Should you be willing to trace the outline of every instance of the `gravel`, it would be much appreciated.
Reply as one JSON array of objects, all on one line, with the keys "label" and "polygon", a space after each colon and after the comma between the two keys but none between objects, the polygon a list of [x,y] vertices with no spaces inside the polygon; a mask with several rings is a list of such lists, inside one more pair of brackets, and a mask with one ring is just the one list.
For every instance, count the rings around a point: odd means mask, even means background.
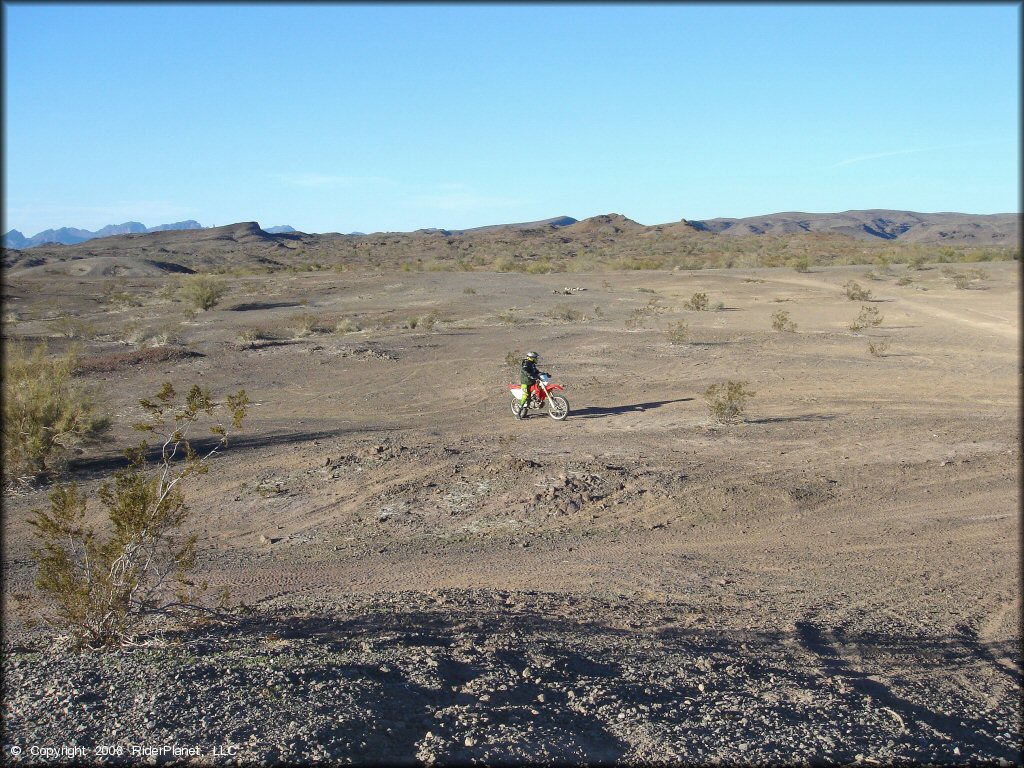
[{"label": "gravel", "polygon": [[156,633],[125,649],[77,652],[49,637],[4,641],[4,757],[16,764],[73,762],[224,765],[327,762],[357,764],[686,763],[818,764],[1020,764],[1020,715],[1012,670],[964,685],[949,676],[970,674],[976,660],[962,647],[911,637],[838,637],[834,631],[805,623],[777,633],[673,626],[669,605],[560,593],[441,590],[381,594],[347,602],[310,600],[237,611],[230,622]]}]

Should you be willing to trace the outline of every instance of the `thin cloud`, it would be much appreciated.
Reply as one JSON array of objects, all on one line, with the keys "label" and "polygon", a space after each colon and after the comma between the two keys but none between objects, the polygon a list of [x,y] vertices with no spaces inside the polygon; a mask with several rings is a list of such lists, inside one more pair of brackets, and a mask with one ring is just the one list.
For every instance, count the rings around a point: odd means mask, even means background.
[{"label": "thin cloud", "polygon": [[947,145],[897,150],[854,157],[846,159],[829,166],[829,168],[836,168],[863,162],[889,157],[899,156],[945,150],[962,148],[974,146],[979,146],[979,144],[959,144],[955,145]]}]

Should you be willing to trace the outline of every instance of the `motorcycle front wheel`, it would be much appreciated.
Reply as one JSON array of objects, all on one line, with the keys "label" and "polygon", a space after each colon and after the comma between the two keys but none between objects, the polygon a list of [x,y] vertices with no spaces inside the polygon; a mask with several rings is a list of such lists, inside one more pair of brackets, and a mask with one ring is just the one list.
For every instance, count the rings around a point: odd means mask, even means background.
[{"label": "motorcycle front wheel", "polygon": [[[511,405],[511,410],[514,416],[518,418],[520,417],[520,408],[518,400],[512,398]],[[523,414],[526,410],[525,406],[523,408]]]},{"label": "motorcycle front wheel", "polygon": [[569,404],[566,397],[559,395],[549,396],[549,414],[551,418],[559,421],[566,419],[569,412]]}]

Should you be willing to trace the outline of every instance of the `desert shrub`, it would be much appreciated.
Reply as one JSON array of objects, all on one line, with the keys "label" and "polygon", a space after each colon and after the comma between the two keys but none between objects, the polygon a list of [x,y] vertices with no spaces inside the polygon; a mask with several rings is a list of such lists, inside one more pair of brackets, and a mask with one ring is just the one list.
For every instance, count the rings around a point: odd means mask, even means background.
[{"label": "desert shrub", "polygon": [[907,264],[909,269],[919,270],[917,271],[924,269],[924,265],[926,260],[924,254],[913,254],[908,260]]},{"label": "desert shrub", "polygon": [[909,285],[913,283],[913,278],[908,275],[902,275],[895,283],[900,286],[905,286]]},{"label": "desert shrub", "polygon": [[[108,530],[102,533],[86,522],[87,497],[74,485],[56,487],[50,496],[50,511],[34,510],[30,519],[38,545],[31,554],[38,567],[36,586],[52,610],[51,623],[69,630],[77,644],[96,647],[120,644],[130,639],[150,615],[193,606],[207,586],[190,578],[196,567],[196,536],[183,536],[178,532],[190,514],[182,489],[188,479],[209,471],[209,459],[227,444],[227,429],[213,418],[216,410],[228,408],[234,428],[240,428],[249,401],[243,389],[223,403],[214,402],[208,390],[193,386],[180,406],[172,386],[168,382],[154,398],[140,400],[149,420],[134,427],[163,438],[158,461],[147,462],[145,442],[128,452],[129,467],[114,472],[112,481],[103,483],[97,494],[109,522]],[[213,421],[210,430],[220,438],[204,456],[197,452],[187,439],[191,427],[201,419]]]},{"label": "desert shrub", "polygon": [[496,316],[496,320],[503,325],[514,325],[518,323],[519,319],[514,310],[508,310],[508,311],[500,313]]},{"label": "desert shrub", "polygon": [[475,289],[471,287],[467,287],[463,289],[463,293],[468,295],[472,295],[477,293]]},{"label": "desert shrub", "polygon": [[550,311],[549,316],[554,319],[566,322],[585,321],[587,318],[584,313],[566,304],[559,304]]},{"label": "desert shrub", "polygon": [[91,339],[97,336],[95,326],[79,317],[66,314],[62,314],[53,321],[53,327],[58,336],[68,339]]},{"label": "desert shrub", "polygon": [[208,275],[193,275],[186,279],[179,290],[179,295],[188,303],[198,310],[205,311],[209,310],[216,306],[227,292],[227,286],[223,281]]},{"label": "desert shrub", "polygon": [[63,467],[67,452],[82,443],[100,436],[109,426],[108,419],[98,414],[97,407],[89,396],[71,381],[77,356],[73,353],[53,358],[48,357],[46,345],[39,345],[29,353],[20,343],[9,343],[4,351],[3,366],[3,472],[5,485],[34,480],[46,475],[56,476]]},{"label": "desert shrub", "polygon": [[718,423],[730,423],[740,420],[746,408],[747,401],[757,393],[748,389],[747,382],[728,381],[723,384],[715,384],[708,387],[704,394],[712,416]]},{"label": "desert shrub", "polygon": [[666,331],[666,337],[671,344],[676,345],[682,345],[687,343],[689,339],[689,327],[685,321],[681,320],[676,323],[670,325]]},{"label": "desert shrub", "polygon": [[810,259],[805,255],[800,256],[790,260],[789,265],[797,272],[805,273],[810,271]]},{"label": "desert shrub", "polygon": [[683,304],[686,309],[697,311],[704,311],[708,309],[708,299],[706,294],[698,292],[699,293],[694,293],[692,297]]},{"label": "desert shrub", "polygon": [[655,297],[650,300],[644,307],[634,308],[630,316],[625,322],[625,327],[629,329],[641,328],[645,327],[647,320],[658,312],[663,311],[664,308],[658,305],[659,298]]},{"label": "desert shrub", "polygon": [[873,356],[881,356],[890,347],[890,340],[886,338],[878,338],[876,339],[869,339],[868,344],[868,352]]},{"label": "desert shrub", "polygon": [[858,316],[849,327],[851,331],[859,331],[869,326],[874,327],[879,326],[885,317],[879,312],[878,307],[863,305]]},{"label": "desert shrub", "polygon": [[844,293],[849,300],[854,301],[865,301],[870,300],[872,296],[872,292],[868,289],[863,288],[858,282],[850,280],[846,282],[843,287]]},{"label": "desert shrub", "polygon": [[288,328],[298,337],[303,337],[311,334],[320,332],[324,330],[317,315],[313,313],[304,313],[295,315],[290,318]]},{"label": "desert shrub", "polygon": [[791,332],[795,332],[797,328],[796,324],[790,318],[789,311],[779,310],[771,316],[773,329],[777,331]]},{"label": "desert shrub", "polygon": [[872,271],[865,272],[863,276],[867,279],[877,281],[882,279],[881,275],[871,270]]},{"label": "desert shrub", "polygon": [[260,341],[272,339],[272,334],[261,328],[257,327],[248,327],[240,330],[237,337],[239,344],[243,347],[251,347]]},{"label": "desert shrub", "polygon": [[346,318],[339,321],[334,328],[334,333],[341,335],[355,332],[360,330],[359,325],[351,319]]},{"label": "desert shrub", "polygon": [[725,304],[721,301],[714,301],[710,306],[711,311],[721,311],[725,309]]},{"label": "desert shrub", "polygon": [[603,308],[599,304],[595,304],[593,308],[593,313],[595,317],[599,319],[604,319],[605,315]]},{"label": "desert shrub", "polygon": [[521,362],[525,355],[521,350],[515,349],[507,352],[504,359],[506,365],[512,367],[517,368],[520,366]]}]

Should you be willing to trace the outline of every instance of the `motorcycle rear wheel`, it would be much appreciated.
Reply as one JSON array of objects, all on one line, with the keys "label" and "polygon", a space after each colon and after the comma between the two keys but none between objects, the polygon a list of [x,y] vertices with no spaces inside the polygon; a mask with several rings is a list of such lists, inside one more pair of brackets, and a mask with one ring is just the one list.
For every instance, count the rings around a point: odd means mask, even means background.
[{"label": "motorcycle rear wheel", "polygon": [[569,404],[567,398],[561,395],[554,395],[549,397],[549,414],[551,418],[560,421],[565,420],[569,412]]}]

